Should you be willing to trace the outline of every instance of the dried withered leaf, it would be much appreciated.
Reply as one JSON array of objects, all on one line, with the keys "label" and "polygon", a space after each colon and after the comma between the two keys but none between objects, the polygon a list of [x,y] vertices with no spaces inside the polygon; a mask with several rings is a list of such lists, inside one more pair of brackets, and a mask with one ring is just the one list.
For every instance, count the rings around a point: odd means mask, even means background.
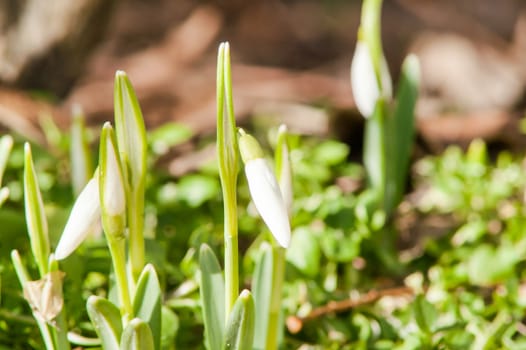
[{"label": "dried withered leaf", "polygon": [[23,289],[24,293],[24,297],[30,305],[36,317],[50,324],[54,324],[54,318],[61,312],[63,305],[62,281],[65,274],[61,271],[52,271],[44,276],[42,279],[34,281],[30,281],[25,284]]}]

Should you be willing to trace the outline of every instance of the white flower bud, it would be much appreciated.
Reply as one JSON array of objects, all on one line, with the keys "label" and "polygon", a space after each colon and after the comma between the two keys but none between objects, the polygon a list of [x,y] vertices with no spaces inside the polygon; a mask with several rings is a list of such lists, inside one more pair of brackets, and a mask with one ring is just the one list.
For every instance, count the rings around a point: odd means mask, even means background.
[{"label": "white flower bud", "polygon": [[373,114],[377,101],[381,97],[389,101],[392,97],[392,83],[385,57],[382,56],[380,62],[380,80],[382,85],[381,92],[378,82],[379,80],[376,75],[370,50],[366,43],[358,40],[351,65],[351,85],[355,102],[358,109],[363,116],[367,118]]},{"label": "white flower bud", "polygon": [[[104,142],[106,143],[105,162],[105,171],[106,171],[103,183],[103,207],[107,214],[111,216],[123,215],[125,208],[125,192],[124,185],[121,173],[120,166],[115,147],[112,141],[111,134],[107,132]],[[108,123],[105,127],[111,127]]]},{"label": "white flower bud", "polygon": [[59,242],[55,251],[55,260],[62,260],[68,257],[86,238],[97,227],[100,220],[100,202],[97,176],[94,176],[86,185],[78,197],[74,205]]},{"label": "white flower bud", "polygon": [[265,159],[261,158],[256,158],[246,162],[245,167],[245,172],[247,179],[252,200],[263,220],[279,244],[286,248],[289,246],[291,235],[288,214],[280,189],[275,176]]}]

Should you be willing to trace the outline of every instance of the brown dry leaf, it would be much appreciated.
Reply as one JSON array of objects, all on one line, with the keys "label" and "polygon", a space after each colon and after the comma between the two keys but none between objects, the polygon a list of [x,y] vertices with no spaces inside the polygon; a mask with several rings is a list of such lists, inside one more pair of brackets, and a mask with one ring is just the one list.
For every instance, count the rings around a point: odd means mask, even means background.
[{"label": "brown dry leaf", "polygon": [[65,273],[61,271],[52,271],[39,280],[27,282],[24,286],[24,298],[27,300],[31,307],[35,316],[44,321],[50,324],[54,324],[54,318],[61,312],[63,305],[62,282]]}]

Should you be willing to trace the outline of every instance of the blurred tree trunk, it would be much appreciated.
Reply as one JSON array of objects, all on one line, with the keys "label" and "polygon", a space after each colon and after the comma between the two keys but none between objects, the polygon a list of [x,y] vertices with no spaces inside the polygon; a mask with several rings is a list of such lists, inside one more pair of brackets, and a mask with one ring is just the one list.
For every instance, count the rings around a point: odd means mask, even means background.
[{"label": "blurred tree trunk", "polygon": [[102,37],[112,14],[116,0],[0,0],[0,80],[5,84],[22,88],[46,90],[58,96],[64,96],[82,71],[90,53]]}]

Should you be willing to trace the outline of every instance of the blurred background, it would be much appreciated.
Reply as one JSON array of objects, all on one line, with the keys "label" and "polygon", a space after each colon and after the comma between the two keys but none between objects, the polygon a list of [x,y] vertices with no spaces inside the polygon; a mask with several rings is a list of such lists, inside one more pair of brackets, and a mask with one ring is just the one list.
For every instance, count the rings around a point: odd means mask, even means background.
[{"label": "blurred background", "polygon": [[[179,0],[0,0],[0,127],[23,135],[38,142],[43,142],[38,120],[41,113],[50,113],[60,127],[67,128],[72,104],[82,105],[91,126],[113,118],[113,76],[117,69],[125,70],[136,88],[148,127],[154,127],[168,121],[182,121],[199,133],[213,133],[215,129],[215,58],[218,45],[222,40],[231,42],[236,113],[241,123],[248,123],[251,116],[287,122],[294,133],[336,135],[354,145],[360,145],[362,120],[354,107],[349,80],[349,68],[355,45],[361,2],[356,0],[289,1],[267,0],[215,0],[201,1]],[[526,145],[521,129],[521,120],[524,115],[526,78],[526,3],[521,0],[384,0],[382,27],[384,51],[395,83],[402,60],[410,52],[416,53],[421,61],[423,81],[421,95],[417,108],[420,149],[424,152],[437,152],[450,143],[464,144],[478,136],[495,146],[523,150]]]}]

